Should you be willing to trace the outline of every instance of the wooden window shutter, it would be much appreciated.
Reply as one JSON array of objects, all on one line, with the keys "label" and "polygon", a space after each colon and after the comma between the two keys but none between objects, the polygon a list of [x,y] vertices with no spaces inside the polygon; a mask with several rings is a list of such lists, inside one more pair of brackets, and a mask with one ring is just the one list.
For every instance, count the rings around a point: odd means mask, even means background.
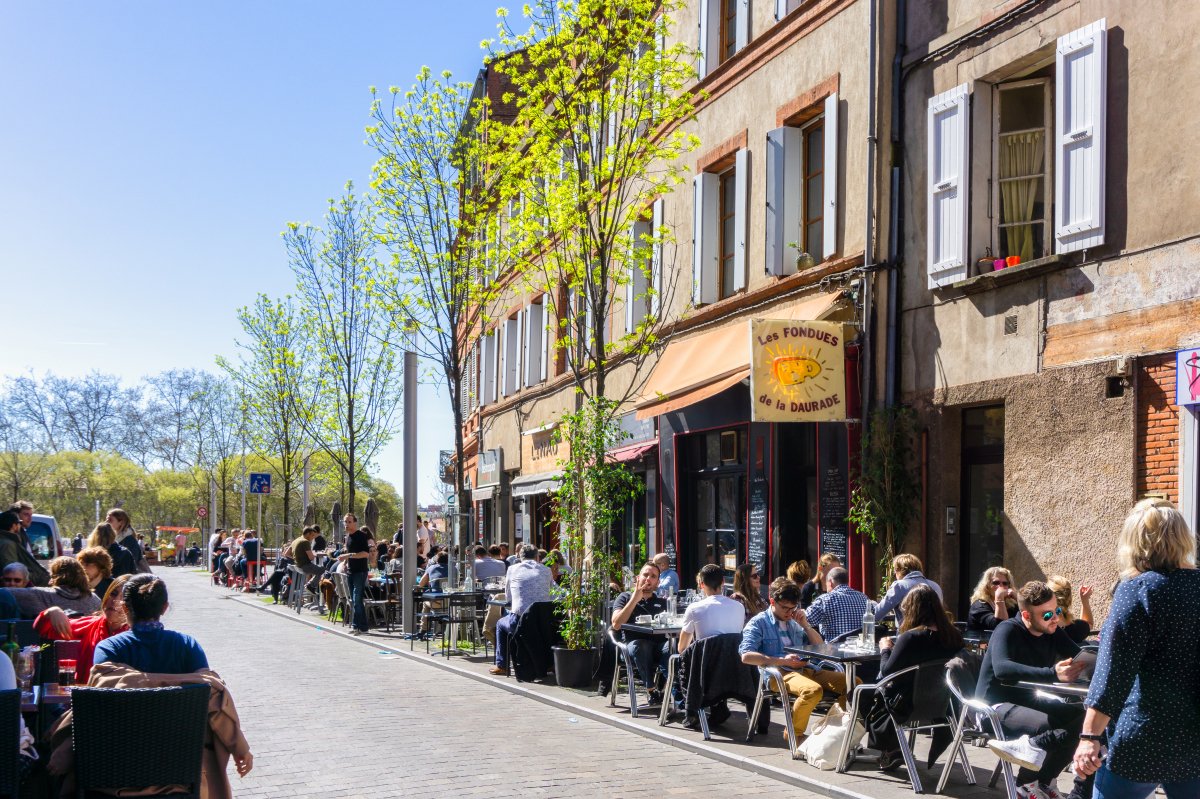
[{"label": "wooden window shutter", "polygon": [[540,382],[542,370],[542,356],[543,304],[530,304],[525,310],[525,386],[532,386]]},{"label": "wooden window shutter", "polygon": [[765,269],[768,274],[782,276],[795,273],[797,250],[790,245],[800,242],[800,232],[802,136],[800,128],[782,127],[767,132],[766,157]]},{"label": "wooden window shutter", "polygon": [[824,109],[823,224],[823,247],[822,258],[828,259],[837,253],[837,208],[836,201],[838,190],[838,133],[839,129],[838,108],[838,94],[835,92],[825,99]]},{"label": "wooden window shutter", "polygon": [[930,289],[946,286],[966,277],[968,169],[969,159],[969,127],[968,123],[969,93],[966,83],[928,100],[927,211],[927,257],[928,285]]},{"label": "wooden window shutter", "polygon": [[735,52],[739,51],[745,47],[749,41],[750,12],[749,5],[749,0],[737,0],[735,38]]},{"label": "wooden window shutter", "polygon": [[654,201],[652,207],[652,228],[653,242],[651,274],[653,293],[650,299],[649,308],[649,313],[657,319],[660,315],[662,283],[663,244],[660,229],[663,224],[664,200],[660,198]]},{"label": "wooden window shutter", "polygon": [[697,306],[714,302],[718,299],[719,257],[718,229],[719,223],[719,176],[711,173],[701,173],[694,178],[694,189],[693,304]]},{"label": "wooden window shutter", "polygon": [[700,53],[698,68],[698,76],[702,80],[710,73],[716,69],[720,62],[720,20],[722,0],[700,0],[698,49]]},{"label": "wooden window shutter", "polygon": [[1057,253],[1064,253],[1104,244],[1106,117],[1106,63],[1107,59],[1106,18],[1093,23],[1058,39],[1056,57],[1055,173],[1055,236]]},{"label": "wooden window shutter", "polygon": [[748,250],[749,198],[749,188],[751,180],[751,151],[747,148],[742,148],[735,153],[735,173],[734,260],[734,291],[745,289],[747,282]]}]

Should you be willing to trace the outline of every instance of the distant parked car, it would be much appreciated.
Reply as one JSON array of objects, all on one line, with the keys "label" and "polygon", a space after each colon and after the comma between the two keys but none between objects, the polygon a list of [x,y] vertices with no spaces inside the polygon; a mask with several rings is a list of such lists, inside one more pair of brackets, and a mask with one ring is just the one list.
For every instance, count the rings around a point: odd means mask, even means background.
[{"label": "distant parked car", "polygon": [[53,516],[34,514],[30,526],[26,532],[35,557],[40,561],[48,561],[63,554],[63,549],[58,526],[56,520]]}]

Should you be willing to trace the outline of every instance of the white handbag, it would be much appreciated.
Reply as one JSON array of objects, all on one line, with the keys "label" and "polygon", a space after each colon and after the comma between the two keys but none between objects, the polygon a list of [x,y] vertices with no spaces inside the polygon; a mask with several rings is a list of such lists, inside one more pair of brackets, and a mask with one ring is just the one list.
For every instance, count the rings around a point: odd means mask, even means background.
[{"label": "white handbag", "polygon": [[836,703],[824,718],[810,718],[807,732],[808,738],[800,745],[799,750],[809,764],[821,770],[832,770],[836,767],[843,740],[848,733],[851,737],[850,747],[855,748],[866,734],[865,726],[856,720],[851,731],[849,721],[849,713]]}]

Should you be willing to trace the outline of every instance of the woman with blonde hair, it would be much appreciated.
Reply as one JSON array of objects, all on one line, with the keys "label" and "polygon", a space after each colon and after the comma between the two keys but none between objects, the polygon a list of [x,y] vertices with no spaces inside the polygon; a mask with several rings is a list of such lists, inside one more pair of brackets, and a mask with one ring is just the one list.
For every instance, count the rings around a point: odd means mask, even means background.
[{"label": "woman with blonde hair", "polygon": [[807,609],[816,598],[825,592],[826,577],[829,571],[842,565],[841,560],[835,554],[827,552],[820,556],[816,573],[811,579],[801,584],[801,608]]},{"label": "woman with blonde hair", "polygon": [[99,547],[105,549],[111,557],[112,563],[112,577],[118,577],[124,575],[137,573],[136,568],[136,563],[129,551],[117,543],[117,533],[110,523],[105,522],[97,525],[89,536],[87,543],[88,548]]},{"label": "woman with blonde hair", "polygon": [[967,630],[972,631],[994,630],[1000,622],[1016,616],[1017,608],[1017,599],[1015,583],[1010,572],[1003,567],[994,566],[984,572],[971,597],[972,601],[969,609]]},{"label": "woman with blonde hair", "polygon": [[1065,577],[1060,575],[1052,575],[1045,581],[1054,593],[1059,605],[1061,613],[1058,625],[1076,643],[1081,643],[1090,635],[1093,621],[1090,603],[1092,587],[1088,585],[1081,586],[1079,592],[1081,603],[1081,618],[1076,618],[1071,611],[1073,594],[1071,582]]},{"label": "woman with blonde hair", "polygon": [[[1137,503],[1125,521],[1117,544],[1120,575],[1102,632],[1096,666],[1085,704],[1087,709],[1074,761],[1076,774],[1096,774],[1094,796],[1098,799],[1147,799],[1161,784],[1168,798],[1200,796],[1200,657],[1200,572],[1196,568],[1196,539],[1180,512],[1166,499],[1147,499]],[[1100,742],[1107,727],[1108,756],[1104,758]]]},{"label": "woman with blonde hair", "polygon": [[81,685],[87,684],[92,666],[94,649],[99,642],[128,629],[121,594],[124,584],[132,575],[124,575],[115,579],[104,594],[100,610],[90,616],[71,618],[59,607],[51,607],[40,613],[34,621],[34,628],[42,638],[49,640],[75,640],[80,642],[77,655],[76,682]]}]

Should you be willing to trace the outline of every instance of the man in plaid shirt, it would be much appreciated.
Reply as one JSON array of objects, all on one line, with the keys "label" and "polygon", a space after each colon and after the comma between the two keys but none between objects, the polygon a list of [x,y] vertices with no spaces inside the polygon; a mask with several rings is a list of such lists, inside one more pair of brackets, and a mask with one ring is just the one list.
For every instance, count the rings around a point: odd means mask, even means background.
[{"label": "man in plaid shirt", "polygon": [[874,609],[875,603],[864,594],[848,586],[849,572],[843,567],[837,567],[828,572],[826,579],[827,585],[827,593],[820,595],[805,611],[808,621],[816,628],[827,643],[851,631],[862,630],[862,618],[868,608]]}]

